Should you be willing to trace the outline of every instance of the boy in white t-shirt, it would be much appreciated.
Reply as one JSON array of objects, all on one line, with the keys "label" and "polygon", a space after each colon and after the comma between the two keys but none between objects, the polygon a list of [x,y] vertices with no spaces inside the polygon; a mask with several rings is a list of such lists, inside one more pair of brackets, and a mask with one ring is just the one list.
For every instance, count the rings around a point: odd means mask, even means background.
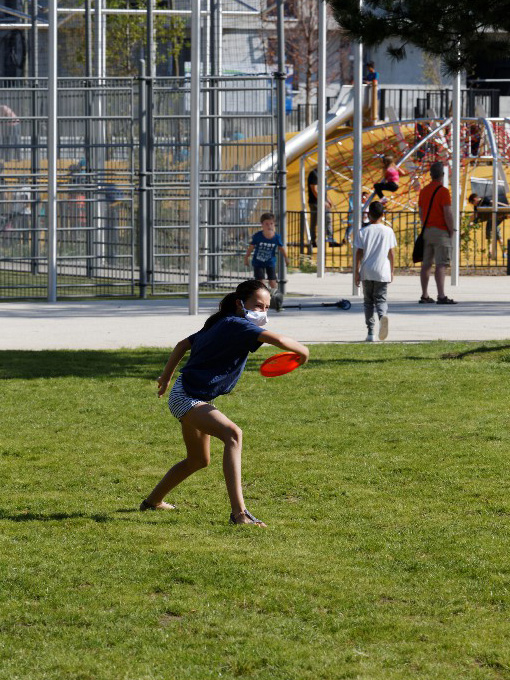
[{"label": "boy in white t-shirt", "polygon": [[359,230],[355,243],[356,253],[356,261],[355,282],[358,287],[361,281],[363,286],[365,318],[368,331],[366,342],[373,342],[375,325],[374,310],[376,311],[379,319],[379,340],[385,340],[388,334],[388,321],[387,286],[393,279],[394,258],[393,251],[397,244],[394,232],[390,227],[382,223],[384,208],[381,202],[375,201],[369,205],[369,211],[370,224],[364,228]]}]

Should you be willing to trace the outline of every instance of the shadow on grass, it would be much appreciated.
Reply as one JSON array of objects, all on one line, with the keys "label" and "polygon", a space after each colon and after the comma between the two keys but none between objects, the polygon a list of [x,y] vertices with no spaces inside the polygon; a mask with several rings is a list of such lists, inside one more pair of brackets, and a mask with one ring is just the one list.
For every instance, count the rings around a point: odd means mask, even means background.
[{"label": "shadow on grass", "polygon": [[471,355],[479,355],[491,353],[500,352],[506,350],[510,350],[510,344],[504,345],[490,346],[482,345],[462,352],[458,352],[446,353],[441,355],[441,359],[459,359],[461,360]]},{"label": "shadow on grass", "polygon": [[64,350],[20,351],[10,350],[0,351],[0,379],[22,379],[27,380],[39,378],[77,377],[90,378],[114,378],[123,377],[155,380],[162,370],[167,360],[169,352],[146,348],[138,350],[107,351],[89,350]]},{"label": "shadow on grass", "polygon": [[141,513],[137,506],[129,508],[120,508],[108,514],[107,513],[61,512],[50,513],[28,512],[21,512],[14,514],[4,509],[0,509],[0,521],[3,520],[20,523],[25,522],[40,522],[61,521],[77,519],[87,519],[99,523],[115,522],[124,519],[123,517],[117,517],[116,514],[125,515],[145,515],[144,520],[156,514],[159,515],[162,513]]},{"label": "shadow on grass", "polygon": [[73,519],[90,519],[99,523],[111,521],[115,519],[105,514],[89,514],[80,512],[64,513],[66,512],[44,514],[42,513],[23,512],[16,514],[10,514],[4,510],[0,510],[0,520],[7,520],[15,522],[46,521],[59,521]]}]

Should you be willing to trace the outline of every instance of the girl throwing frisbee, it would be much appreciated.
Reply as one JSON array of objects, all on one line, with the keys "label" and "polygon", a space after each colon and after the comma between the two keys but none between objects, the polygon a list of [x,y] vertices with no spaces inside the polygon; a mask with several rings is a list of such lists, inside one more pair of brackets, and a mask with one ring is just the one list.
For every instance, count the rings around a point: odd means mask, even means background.
[{"label": "girl throwing frisbee", "polygon": [[187,456],[170,469],[140,506],[140,510],[158,509],[169,510],[175,508],[163,500],[168,493],[190,475],[210,463],[210,436],[216,437],[224,443],[223,470],[231,506],[230,522],[236,524],[251,524],[266,526],[246,509],[242,492],[241,471],[242,430],[217,409],[212,400],[233,390],[244,369],[249,352],[255,352],[264,342],[299,355],[301,364],[307,363],[309,350],[296,340],[260,328],[267,322],[267,313],[270,303],[270,293],[264,284],[254,279],[240,283],[235,292],[227,294],[220,303],[218,312],[209,317],[201,330],[177,343],[158,381],[158,396],[163,396],[180,361],[189,350],[190,356],[170,392],[168,404],[171,412],[180,422]]}]

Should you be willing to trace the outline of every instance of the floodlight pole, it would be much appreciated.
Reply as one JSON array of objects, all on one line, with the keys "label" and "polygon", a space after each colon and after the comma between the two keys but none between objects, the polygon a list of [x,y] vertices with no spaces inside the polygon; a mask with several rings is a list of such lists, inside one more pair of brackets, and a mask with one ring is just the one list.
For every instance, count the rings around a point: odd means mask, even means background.
[{"label": "floodlight pole", "polygon": [[457,286],[459,281],[460,239],[460,136],[461,108],[461,76],[460,71],[456,73],[453,84],[452,136],[452,164],[451,183],[452,203],[453,225],[452,248],[451,285]]},{"label": "floodlight pole", "polygon": [[[278,227],[283,244],[287,247],[287,202],[286,198],[287,188],[287,172],[286,157],[285,84],[286,77],[285,52],[284,0],[277,0],[277,34],[278,56],[278,71],[275,75],[277,79],[277,180]],[[287,268],[283,256],[279,253],[279,291],[284,295],[286,291]]]},{"label": "floodlight pole", "polygon": [[189,315],[198,315],[199,307],[199,237],[200,215],[200,98],[200,45],[201,35],[200,24],[201,20],[200,7],[200,0],[192,0],[191,5],[192,9],[191,28],[191,62],[190,85],[190,227],[189,250],[189,276],[188,293]]},{"label": "floodlight pole", "polygon": [[[360,289],[355,285],[356,251],[355,245],[361,221],[362,170],[362,158],[363,148],[362,144],[363,126],[362,96],[363,92],[362,72],[363,50],[362,42],[353,42],[354,60],[354,102],[353,125],[353,182],[352,189],[353,211],[352,217],[353,223],[353,244],[352,255],[353,259],[352,264],[353,269],[352,280],[352,294],[357,296],[361,295]],[[362,6],[362,0],[360,0],[360,9]]]},{"label": "floodlight pole", "polygon": [[47,190],[48,242],[48,269],[47,298],[50,303],[56,302],[57,298],[57,94],[58,90],[57,71],[57,0],[49,0],[48,9],[49,34],[48,57],[48,109],[47,132],[48,182]]},{"label": "floodlight pole", "polygon": [[317,278],[323,278],[325,274],[325,218],[326,208],[325,204],[327,196],[325,166],[325,150],[326,136],[325,127],[326,121],[325,98],[326,72],[326,0],[318,0],[318,94],[317,98],[318,120],[318,173],[317,196]]}]

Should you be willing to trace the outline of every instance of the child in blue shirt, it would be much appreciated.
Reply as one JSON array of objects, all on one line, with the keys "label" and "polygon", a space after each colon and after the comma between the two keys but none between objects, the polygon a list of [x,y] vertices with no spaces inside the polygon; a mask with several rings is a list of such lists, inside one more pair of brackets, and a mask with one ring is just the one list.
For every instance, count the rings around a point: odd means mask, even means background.
[{"label": "child in blue shirt", "polygon": [[170,491],[190,475],[210,463],[210,436],[216,437],[224,443],[223,469],[231,507],[230,522],[236,524],[253,524],[266,527],[262,521],[255,518],[245,507],[241,481],[242,432],[238,426],[217,409],[211,401],[220,395],[229,393],[235,386],[244,369],[249,352],[255,352],[264,342],[297,353],[303,365],[308,359],[308,349],[295,340],[260,328],[266,323],[270,299],[269,291],[263,283],[255,280],[240,283],[235,292],[229,294],[220,302],[219,311],[211,316],[200,331],[177,343],[158,381],[158,396],[163,396],[180,361],[190,349],[190,356],[169,394],[169,407],[172,414],[180,420],[187,457],[173,466],[141,504],[140,510],[158,509],[169,510],[175,507],[162,501]]},{"label": "child in blue shirt", "polygon": [[277,250],[283,254],[285,261],[288,267],[288,258],[286,250],[275,228],[275,217],[273,213],[263,213],[260,218],[262,229],[253,235],[251,243],[248,248],[244,259],[245,265],[248,266],[250,255],[253,253],[251,264],[254,270],[254,278],[259,281],[264,281],[266,274],[272,296],[277,291],[276,268],[276,252]]}]

